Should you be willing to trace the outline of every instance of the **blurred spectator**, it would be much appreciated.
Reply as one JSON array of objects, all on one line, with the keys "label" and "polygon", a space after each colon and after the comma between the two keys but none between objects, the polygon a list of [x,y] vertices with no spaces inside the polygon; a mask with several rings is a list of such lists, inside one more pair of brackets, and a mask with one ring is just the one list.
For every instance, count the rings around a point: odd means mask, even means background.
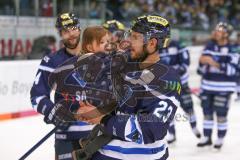
[{"label": "blurred spectator", "polygon": [[124,17],[123,14],[124,14],[128,11],[125,11],[124,3],[125,4],[126,4],[130,1],[126,0],[107,0],[106,2],[107,10],[107,14],[108,12],[107,17],[108,19],[112,19],[123,20],[124,18],[128,18],[126,17]]},{"label": "blurred spectator", "polygon": [[41,37],[40,37],[34,40],[32,50],[30,54],[28,55],[28,59],[41,59],[44,55],[53,54],[56,50],[56,40],[54,36],[43,36]]},{"label": "blurred spectator", "polygon": [[20,15],[25,16],[33,16],[35,12],[34,11],[34,1],[30,0],[20,0]]},{"label": "blurred spectator", "polygon": [[43,16],[48,17],[53,16],[53,5],[52,0],[40,0],[41,12],[41,16]]},{"label": "blurred spectator", "polygon": [[100,18],[101,13],[101,9],[99,3],[98,5],[97,1],[93,0],[95,1],[91,1],[90,5],[90,9],[89,16],[91,18]]},{"label": "blurred spectator", "polygon": [[[69,0],[57,0],[57,13],[64,13],[69,11]],[[81,2],[84,3],[84,1]]]},{"label": "blurred spectator", "polygon": [[205,8],[203,6],[199,6],[197,9],[197,15],[196,19],[197,17],[196,25],[197,25],[199,24],[202,28],[206,30],[209,29],[210,25],[209,24],[209,18],[206,14],[205,12]]},{"label": "blurred spectator", "polygon": [[192,15],[192,8],[191,8],[185,4],[183,4],[181,5],[180,14],[180,22],[182,27],[186,28],[190,28],[193,26],[192,22],[193,24]]},{"label": "blurred spectator", "polygon": [[13,5],[14,7],[14,2],[13,1],[5,0],[1,0],[0,3],[0,15],[14,15],[15,14],[14,12],[14,8]]},{"label": "blurred spectator", "polygon": [[125,18],[123,19],[132,19],[137,16],[141,14],[141,9],[136,1],[126,0],[123,6],[120,11],[121,12],[123,17]]},{"label": "blurred spectator", "polygon": [[229,13],[230,11],[229,16],[230,21],[233,26],[238,26],[240,23],[240,11],[239,13],[240,9],[240,3],[236,1],[233,1],[231,11],[230,9]]}]

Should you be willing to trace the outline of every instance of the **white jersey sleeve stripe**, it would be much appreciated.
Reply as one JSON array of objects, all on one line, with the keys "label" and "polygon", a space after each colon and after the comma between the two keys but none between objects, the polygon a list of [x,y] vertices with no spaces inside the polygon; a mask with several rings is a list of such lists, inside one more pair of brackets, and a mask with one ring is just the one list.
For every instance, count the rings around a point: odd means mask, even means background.
[{"label": "white jersey sleeve stripe", "polygon": [[39,69],[44,71],[53,72],[55,70],[52,68],[40,65],[39,68]]}]

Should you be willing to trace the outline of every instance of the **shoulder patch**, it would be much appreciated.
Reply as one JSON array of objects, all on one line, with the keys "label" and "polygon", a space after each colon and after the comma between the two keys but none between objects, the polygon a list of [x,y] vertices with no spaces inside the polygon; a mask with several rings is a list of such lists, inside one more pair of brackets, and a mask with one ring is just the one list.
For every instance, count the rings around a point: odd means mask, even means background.
[{"label": "shoulder patch", "polygon": [[46,56],[45,55],[43,59],[47,64],[49,62],[50,58],[51,57]]}]

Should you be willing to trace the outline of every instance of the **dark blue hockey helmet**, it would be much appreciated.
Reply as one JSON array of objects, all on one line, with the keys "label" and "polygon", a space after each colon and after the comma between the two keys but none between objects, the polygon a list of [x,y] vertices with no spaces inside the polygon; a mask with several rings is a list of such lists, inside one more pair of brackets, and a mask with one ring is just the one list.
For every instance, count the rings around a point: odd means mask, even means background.
[{"label": "dark blue hockey helmet", "polygon": [[219,22],[216,26],[214,30],[217,31],[222,31],[228,33],[229,37],[231,35],[234,29],[232,25],[225,22]]},{"label": "dark blue hockey helmet", "polygon": [[55,25],[55,26],[60,32],[62,29],[66,29],[70,27],[75,27],[80,29],[80,21],[79,19],[75,14],[71,13],[62,13],[64,14],[60,14],[57,18]]},{"label": "dark blue hockey helmet", "polygon": [[147,41],[152,38],[156,38],[158,41],[158,48],[165,48],[167,47],[170,40],[170,25],[168,21],[164,18],[158,15],[154,15],[156,14],[152,15],[146,15],[138,17],[134,22],[131,28],[131,30],[139,33],[142,33],[144,36],[145,41]]},{"label": "dark blue hockey helmet", "polygon": [[102,26],[106,29],[110,31],[111,32],[120,31],[124,31],[125,29],[125,28],[124,24],[116,20],[109,20],[105,22],[105,24],[104,22]]}]

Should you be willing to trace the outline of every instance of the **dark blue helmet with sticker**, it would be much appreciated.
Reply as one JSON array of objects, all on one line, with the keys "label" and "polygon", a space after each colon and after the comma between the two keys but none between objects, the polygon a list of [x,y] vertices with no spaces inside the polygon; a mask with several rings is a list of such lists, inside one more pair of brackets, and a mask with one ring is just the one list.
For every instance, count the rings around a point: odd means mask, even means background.
[{"label": "dark blue helmet with sticker", "polygon": [[136,19],[133,24],[131,28],[131,30],[143,34],[146,40],[148,40],[152,38],[156,38],[158,41],[158,47],[161,48],[166,48],[168,45],[170,38],[170,26],[168,20],[158,15],[149,15],[145,16],[141,16]]},{"label": "dark blue helmet with sticker", "polygon": [[75,14],[71,13],[62,13],[64,14],[60,14],[57,18],[55,25],[55,26],[60,32],[63,28],[64,29],[71,27],[76,27],[80,29],[80,21],[79,19]]}]

